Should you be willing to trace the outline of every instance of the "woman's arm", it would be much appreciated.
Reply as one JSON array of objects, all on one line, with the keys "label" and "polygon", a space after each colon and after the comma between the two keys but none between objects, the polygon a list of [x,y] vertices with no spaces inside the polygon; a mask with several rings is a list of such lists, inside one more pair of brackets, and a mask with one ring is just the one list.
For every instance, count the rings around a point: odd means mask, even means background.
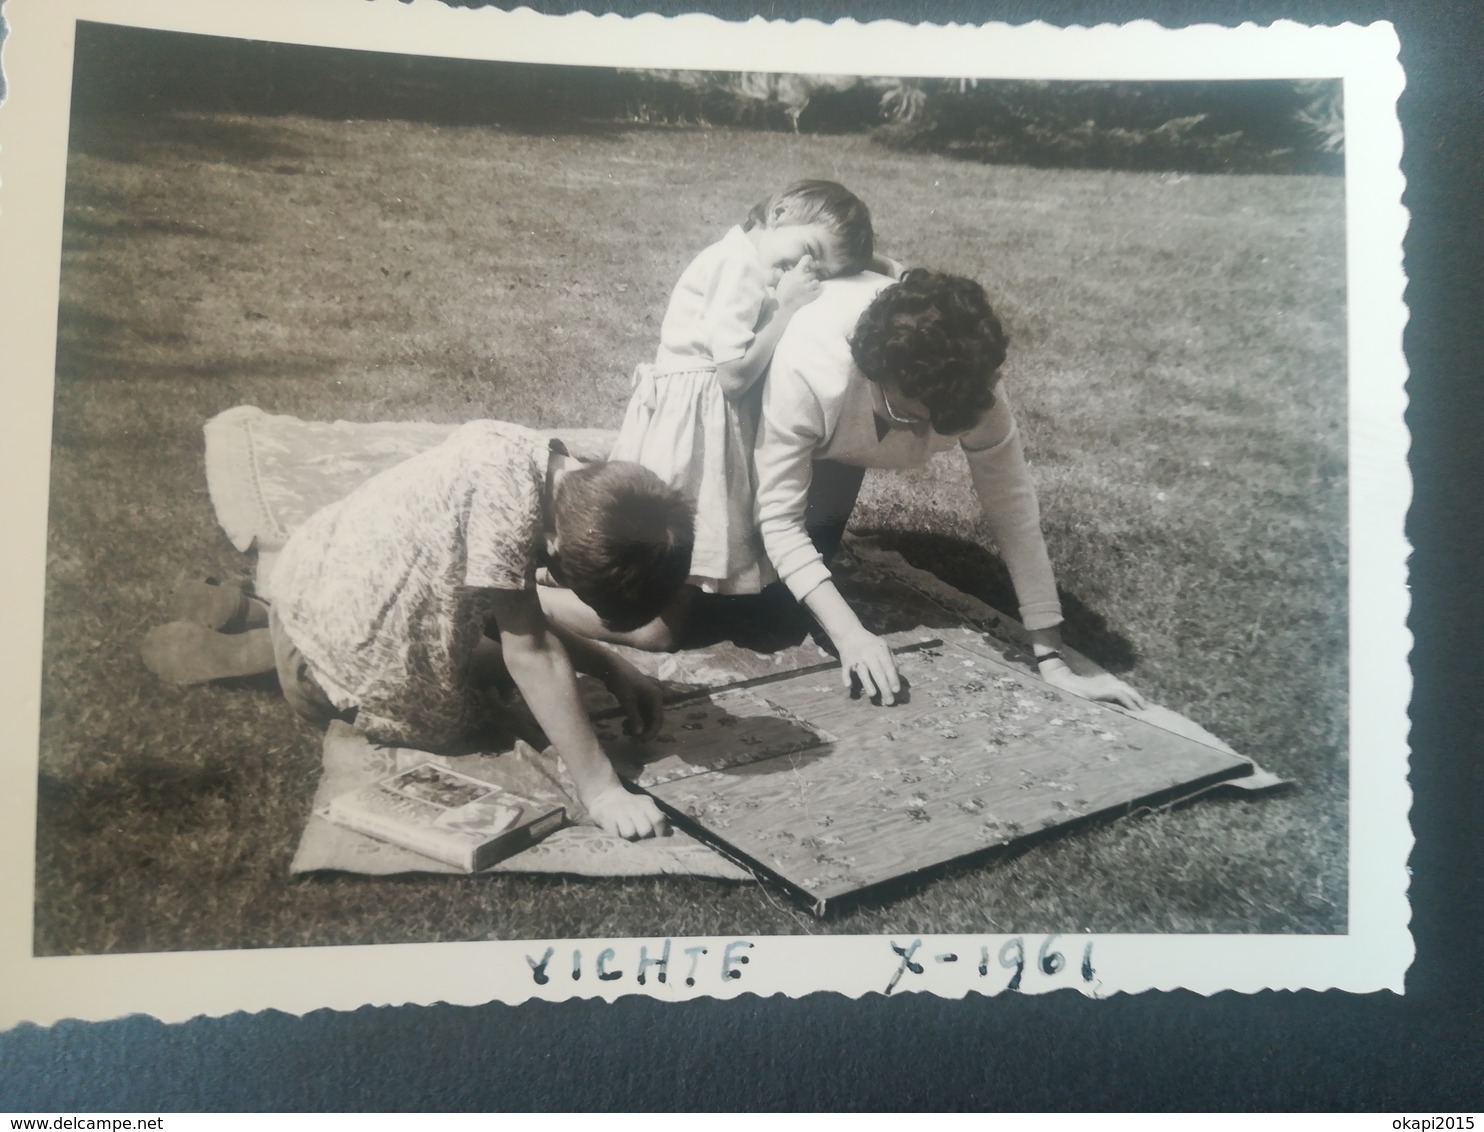
[{"label": "woman's arm", "polygon": [[1041,676],[1049,683],[1089,699],[1114,702],[1138,711],[1149,705],[1139,693],[1108,673],[1082,675],[1067,663],[1060,632],[1062,612],[1041,526],[1039,506],[1012,411],[1003,389],[998,390],[995,408],[961,442],[990,535],[1008,567]]},{"label": "woman's arm", "polygon": [[807,532],[808,499],[815,455],[830,435],[848,384],[851,362],[845,333],[824,318],[817,328],[814,309],[804,316],[810,325],[798,326],[775,354],[763,394],[762,411],[754,457],[758,481],[755,511],[765,551],[784,584],[811,613],[840,652],[842,682],[848,687],[854,673],[869,696],[879,695],[890,705],[900,690],[900,679],[888,646],[864,628],[832,582],[829,570]]},{"label": "woman's arm", "polygon": [[814,454],[825,442],[831,426],[822,400],[804,379],[802,365],[808,365],[797,340],[791,337],[775,355],[763,391],[760,419],[753,461],[757,478],[755,513],[765,552],[780,577],[796,599],[802,601],[812,589],[829,578],[829,571],[806,531],[806,517]]},{"label": "woman's arm", "polygon": [[995,404],[974,429],[959,438],[990,536],[1010,572],[1023,624],[1029,630],[1051,629],[1063,621],[1055,580],[1043,535],[1038,501],[1008,397],[1002,386],[997,391]]}]

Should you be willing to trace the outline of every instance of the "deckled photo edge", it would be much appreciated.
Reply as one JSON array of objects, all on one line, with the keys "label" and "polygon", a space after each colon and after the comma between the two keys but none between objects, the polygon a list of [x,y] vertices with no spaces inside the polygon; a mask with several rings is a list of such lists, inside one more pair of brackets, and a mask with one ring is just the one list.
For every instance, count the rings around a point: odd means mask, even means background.
[{"label": "deckled photo edge", "polygon": [[[0,801],[6,893],[0,935],[6,977],[0,1023],[99,1020],[139,1011],[167,1021],[269,1008],[296,1012],[363,1005],[645,995],[668,999],[749,994],[999,993],[1021,962],[1025,993],[1075,985],[1092,995],[1179,988],[1201,991],[1321,988],[1400,991],[1412,955],[1406,885],[1410,795],[1406,787],[1408,607],[1403,523],[1410,496],[1404,423],[1401,137],[1394,110],[1403,79],[1390,26],[1165,29],[1154,25],[1059,29],[1044,24],[980,29],[749,22],[718,38],[712,17],[559,17],[448,8],[426,0],[410,5],[321,4],[308,13],[289,3],[200,7],[184,2],[84,0],[43,5],[21,1],[5,9],[10,32],[2,53],[8,96],[0,114],[0,242],[10,263],[2,291],[15,384],[14,410],[3,425],[7,518],[20,546],[5,557],[3,619],[10,693],[0,739],[19,788]],[[455,943],[33,958],[31,940],[41,633],[59,240],[67,138],[71,27],[74,19],[391,52],[589,65],[811,71],[820,45],[848,38],[858,73],[1066,78],[1344,77],[1346,105],[1351,458],[1351,840],[1349,934],[1341,936],[924,937],[782,937]],[[1092,977],[1072,985],[1043,975],[1078,965],[1088,941],[1097,944]],[[1119,47],[1116,65],[1098,51],[1112,39]],[[1365,445],[1370,463],[1356,461],[1356,443]]]}]

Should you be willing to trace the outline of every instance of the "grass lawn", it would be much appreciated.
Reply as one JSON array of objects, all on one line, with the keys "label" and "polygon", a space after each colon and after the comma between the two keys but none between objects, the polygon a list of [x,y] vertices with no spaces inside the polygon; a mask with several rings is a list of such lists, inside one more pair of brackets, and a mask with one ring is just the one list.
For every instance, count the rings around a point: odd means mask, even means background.
[{"label": "grass lawn", "polygon": [[[1346,510],[1343,182],[1331,178],[1127,174],[983,166],[889,152],[860,137],[795,136],[716,129],[572,129],[553,135],[495,127],[161,112],[74,121],[63,256],[48,563],[35,946],[41,954],[599,935],[839,932],[1344,932],[1347,891]],[[1288,793],[1250,800],[1219,798],[1097,826],[820,924],[763,889],[688,878],[593,880],[529,877],[292,880],[286,871],[317,779],[319,740],[268,688],[165,687],[141,668],[137,646],[183,575],[249,576],[214,521],[201,465],[203,421],[238,403],[315,419],[508,419],[539,426],[617,426],[634,363],[651,356],[668,292],[687,260],[774,187],[805,174],[840,179],[871,204],[884,251],[984,280],[1013,337],[1008,380],[1031,456],[1074,644],[1298,785]],[[911,475],[871,475],[854,522],[959,586],[1013,610],[998,562],[976,546],[976,513],[962,459],[945,458]]]}]

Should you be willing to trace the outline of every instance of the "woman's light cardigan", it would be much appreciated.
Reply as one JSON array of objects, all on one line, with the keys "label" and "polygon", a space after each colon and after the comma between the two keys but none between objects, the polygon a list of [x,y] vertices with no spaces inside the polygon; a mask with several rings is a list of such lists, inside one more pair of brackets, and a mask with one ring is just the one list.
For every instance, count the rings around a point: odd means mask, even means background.
[{"label": "woman's light cardigan", "polygon": [[801,601],[831,574],[804,529],[812,460],[825,459],[868,468],[895,469],[922,466],[935,453],[957,445],[963,450],[990,534],[1009,570],[1027,629],[1050,628],[1063,619],[1040,522],[1039,508],[1016,425],[1003,386],[997,390],[996,403],[974,429],[955,438],[934,433],[926,426],[882,428],[875,411],[874,387],[852,360],[848,339],[872,298],[892,281],[883,276],[865,273],[826,282],[822,296],[796,312],[775,352],[764,384],[761,421],[754,455],[758,479],[757,516],[765,550],[789,590]]}]

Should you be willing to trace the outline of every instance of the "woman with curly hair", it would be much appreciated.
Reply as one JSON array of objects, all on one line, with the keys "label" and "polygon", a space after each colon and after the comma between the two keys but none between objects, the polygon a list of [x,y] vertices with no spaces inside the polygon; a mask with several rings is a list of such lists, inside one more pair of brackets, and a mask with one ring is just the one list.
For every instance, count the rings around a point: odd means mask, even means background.
[{"label": "woman with curly hair", "polygon": [[1137,692],[1109,674],[1078,675],[1061,655],[1061,610],[1040,524],[1038,504],[1009,402],[997,382],[1006,354],[1007,338],[980,285],[964,277],[913,269],[896,282],[871,272],[824,283],[822,296],[796,314],[776,348],[764,386],[762,417],[754,456],[758,480],[757,515],[765,550],[783,583],[817,620],[839,652],[846,687],[854,675],[868,695],[892,704],[901,687],[889,646],[862,625],[832,582],[827,562],[837,548],[867,468],[921,467],[936,453],[957,445],[963,452],[992,537],[1010,573],[1041,674],[1048,682],[1083,696],[1141,709],[1147,704]]}]

